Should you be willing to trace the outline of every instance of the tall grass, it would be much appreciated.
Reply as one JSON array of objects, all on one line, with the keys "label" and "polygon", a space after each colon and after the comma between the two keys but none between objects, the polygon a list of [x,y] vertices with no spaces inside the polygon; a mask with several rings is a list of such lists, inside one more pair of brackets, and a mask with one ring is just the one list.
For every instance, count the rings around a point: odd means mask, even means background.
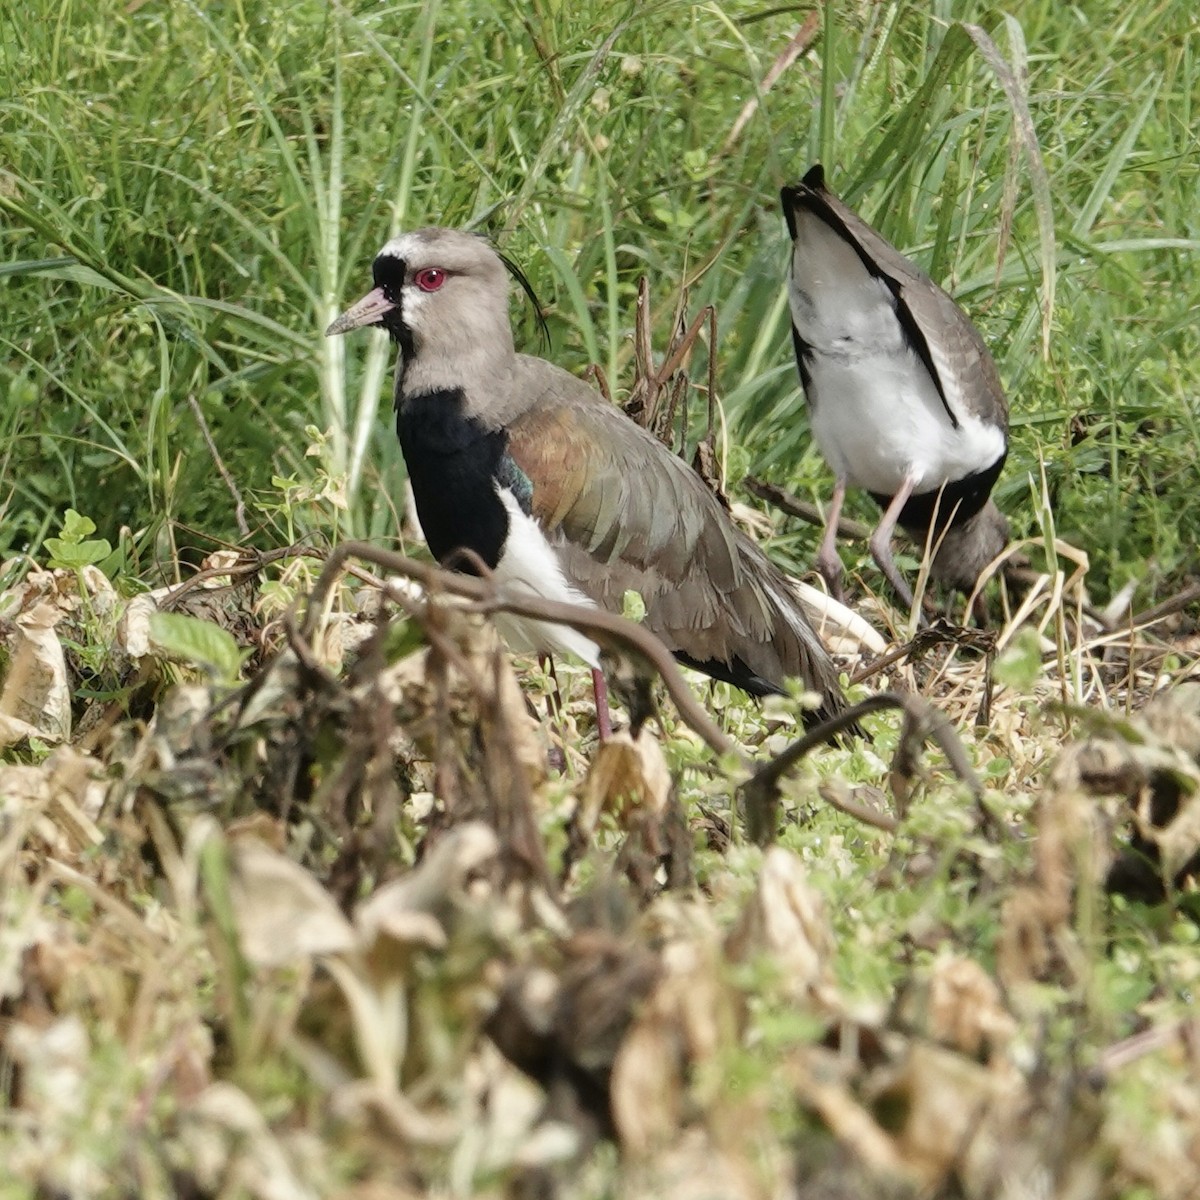
[{"label": "tall grass", "polygon": [[[280,476],[308,480],[319,467],[344,483],[345,509],[319,503],[294,517],[322,533],[394,537],[403,474],[388,411],[391,351],[381,337],[326,341],[320,334],[332,314],[368,286],[370,257],[394,230],[429,222],[489,230],[525,265],[548,308],[554,358],[576,371],[598,362],[619,392],[627,383],[636,278],[649,275],[662,336],[684,284],[693,308],[712,302],[720,313],[719,373],[735,445],[732,479],[751,468],[820,495],[829,479],[811,446],[790,355],[781,280],[786,253],[777,189],[820,157],[835,187],[962,298],[995,348],[1012,400],[1014,450],[998,492],[1020,529],[1041,454],[1061,536],[1087,545],[1099,590],[1145,574],[1147,602],[1189,567],[1200,528],[1195,473],[1198,332],[1197,57],[1189,8],[1178,1],[1131,7],[1111,0],[1079,9],[1033,0],[1003,17],[979,4],[825,5],[810,48],[768,89],[763,82],[804,14],[750,3],[490,6],[471,0],[353,3],[132,4],[117,12],[35,0],[1,16],[3,68],[15,87],[0,107],[0,270],[7,318],[0,330],[0,552],[37,545],[68,503],[92,516],[110,539],[126,524],[147,561],[207,538],[237,539],[232,503],[202,442],[187,397],[197,397],[225,464],[253,500],[277,501]],[[812,533],[798,532],[780,547],[802,568],[812,556]],[[264,507],[251,513],[260,544],[283,536]],[[534,350],[532,315],[513,305],[525,341]],[[738,137],[730,131],[747,100],[758,105]],[[327,434],[310,457],[310,424]]]}]

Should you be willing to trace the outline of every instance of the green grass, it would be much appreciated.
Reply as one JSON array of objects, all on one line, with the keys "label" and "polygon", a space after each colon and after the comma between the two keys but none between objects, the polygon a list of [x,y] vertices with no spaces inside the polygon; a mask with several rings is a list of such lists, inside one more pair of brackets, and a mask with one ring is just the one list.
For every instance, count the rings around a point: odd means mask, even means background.
[{"label": "green grass", "polygon": [[[322,339],[330,314],[366,287],[372,253],[394,229],[432,222],[488,229],[525,265],[549,310],[553,357],[575,370],[599,362],[619,392],[628,382],[635,280],[649,275],[661,337],[685,281],[692,309],[715,302],[720,316],[719,374],[733,438],[733,480],[749,468],[819,495],[829,483],[809,440],[789,350],[780,281],[785,249],[776,191],[820,157],[838,190],[961,296],[994,346],[1011,394],[1015,449],[997,494],[1019,527],[1030,528],[1028,476],[1044,456],[1063,534],[1092,554],[1094,588],[1103,596],[1130,575],[1144,576],[1143,601],[1177,584],[1200,530],[1191,496],[1197,420],[1196,47],[1186,6],[1022,6],[1012,19],[954,5],[954,17],[980,23],[989,39],[949,23],[950,5],[831,6],[814,47],[763,94],[760,81],[798,24],[793,13],[746,4],[498,8],[435,1],[389,6],[140,4],[115,14],[69,3],[3,25],[3,65],[16,87],[0,108],[5,327],[0,336],[0,550],[33,547],[59,524],[65,503],[91,515],[110,539],[128,525],[147,563],[184,543],[175,525],[236,541],[231,501],[204,448],[186,397],[197,397],[230,473],[251,496],[270,496],[273,477],[309,473],[307,424],[328,432],[320,464],[348,485],[339,531],[392,537],[402,471],[387,415],[390,349]],[[757,95],[760,107],[735,142],[726,143],[741,104]],[[812,554],[811,530],[783,549],[801,566]],[[259,545],[279,541],[264,513],[252,513]],[[527,345],[537,347],[530,312],[513,307]],[[329,533],[335,516],[326,505],[312,523]]]}]

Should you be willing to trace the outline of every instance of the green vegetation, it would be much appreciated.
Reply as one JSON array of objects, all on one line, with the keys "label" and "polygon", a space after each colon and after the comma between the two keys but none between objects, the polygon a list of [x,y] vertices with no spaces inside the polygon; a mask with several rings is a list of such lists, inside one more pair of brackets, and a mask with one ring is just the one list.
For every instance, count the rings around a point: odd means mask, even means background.
[{"label": "green vegetation", "polygon": [[[1015,447],[998,496],[1021,528],[1033,529],[1029,480],[1044,457],[1061,535],[1087,549],[1099,597],[1136,576],[1143,607],[1179,581],[1200,531],[1191,470],[1196,442],[1197,272],[1196,48],[1186,5],[1021,5],[1011,18],[951,5],[833,6],[807,52],[767,89],[770,68],[798,26],[787,8],[682,5],[481,7],[470,2],[331,6],[313,3],[130,4],[120,13],[72,2],[5,19],[2,54],[12,93],[0,107],[5,325],[0,334],[0,552],[37,547],[69,505],[92,517],[111,542],[126,525],[138,563],[170,572],[175,547],[238,537],[231,500],[203,443],[189,396],[198,402],[225,465],[250,498],[254,542],[275,546],[284,534],[267,511],[280,477],[304,480],[320,466],[345,485],[346,513],[319,504],[305,527],[394,537],[402,471],[387,412],[388,350],[326,343],[320,332],[338,305],[365,287],[371,255],[393,229],[431,222],[488,229],[527,270],[548,309],[555,359],[577,369],[599,363],[618,394],[627,386],[636,279],[649,276],[659,331],[665,331],[683,285],[692,311],[713,302],[720,317],[718,358],[735,481],[748,469],[817,493],[828,478],[809,442],[790,356],[780,278],[785,251],[777,188],[820,158],[836,188],[962,297],[994,346],[1012,399]],[[789,548],[798,567],[811,559],[813,532]],[[994,48],[948,21],[979,20]],[[327,434],[315,457],[306,425]]]},{"label": "green vegetation", "polygon": [[[935,1196],[1190,1200],[1200,1144],[1193,998],[1199,982],[1194,880],[1144,904],[1105,892],[1106,873],[1130,842],[1130,808],[1173,797],[1184,816],[1170,838],[1141,825],[1137,852],[1183,869],[1200,794],[1200,719],[1188,706],[1148,728],[1126,714],[1191,668],[1194,604],[1178,629],[1109,635],[1085,624],[1075,552],[1097,607],[1132,582],[1134,612],[1179,592],[1196,570],[1200,425],[1200,48],[1191,4],[1023,1],[1007,12],[972,3],[688,4],[132,0],[119,6],[33,0],[0,12],[0,494],[0,779],[0,1196],[778,1195]],[[898,716],[869,717],[872,740],[806,758],[782,795],[781,859],[747,844],[732,798],[742,766],[715,759],[667,706],[660,743],[676,791],[665,801],[655,749],[597,782],[584,671],[560,665],[565,714],[535,723],[466,623],[419,612],[355,654],[348,593],[308,641],[284,620],[330,542],[400,543],[404,472],[389,413],[391,349],[382,338],[323,339],[324,326],[367,287],[374,250],[395,230],[430,223],[486,229],[527,272],[546,309],[548,348],[523,297],[512,300],[521,343],[579,372],[598,366],[618,399],[630,389],[637,280],[648,277],[656,349],[669,342],[677,308],[717,307],[720,444],[731,495],[749,472],[821,500],[831,481],[809,439],[787,331],[778,189],[817,160],[841,194],[960,298],[992,344],[1012,401],[1013,449],[995,496],[1050,579],[1030,627],[1003,626],[992,680],[975,650],[938,648],[866,685],[920,688],[957,722],[982,799],[932,750],[912,765]],[[620,1161],[536,1070],[537,1086],[495,1051],[505,1031],[483,1026],[505,993],[512,1036],[549,977],[565,1000],[550,1022],[573,1087],[613,1071]],[[750,758],[761,764],[797,735],[793,701],[757,706],[721,686],[699,694]],[[801,574],[819,534],[781,523],[770,550]],[[691,437],[703,431],[708,362],[693,354]],[[553,687],[532,668],[521,682],[541,712]],[[773,70],[797,35],[804,52]]]}]

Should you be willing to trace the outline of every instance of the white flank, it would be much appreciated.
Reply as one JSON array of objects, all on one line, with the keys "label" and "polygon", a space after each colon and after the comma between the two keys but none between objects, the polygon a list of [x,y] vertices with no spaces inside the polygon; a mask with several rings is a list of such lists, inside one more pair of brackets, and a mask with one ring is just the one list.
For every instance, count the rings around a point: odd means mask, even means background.
[{"label": "white flank", "polygon": [[[554,549],[534,520],[524,513],[509,490],[497,485],[497,492],[508,513],[509,529],[502,555],[493,574],[502,594],[536,596],[549,600],[595,608],[594,602],[566,579]],[[599,667],[599,647],[583,634],[567,626],[508,614],[496,614],[495,625],[513,650],[519,651],[574,655],[595,669]]]},{"label": "white flank", "polygon": [[988,467],[1004,453],[1003,432],[960,408],[955,429],[925,363],[907,344],[889,288],[868,272],[851,247],[809,213],[799,218],[789,290],[792,319],[802,339],[815,349],[811,362],[813,435],[829,465],[852,484],[885,495],[893,495],[911,473],[918,495]]},{"label": "white flank", "polygon": [[812,432],[829,465],[852,484],[883,495],[893,495],[910,472],[916,479],[915,490],[919,495],[994,464],[1005,448],[1003,431],[965,412],[958,413],[959,427],[953,428],[932,380],[918,356],[907,350],[895,356],[879,353],[838,361],[816,354],[810,366],[813,390],[819,399],[812,411]]}]

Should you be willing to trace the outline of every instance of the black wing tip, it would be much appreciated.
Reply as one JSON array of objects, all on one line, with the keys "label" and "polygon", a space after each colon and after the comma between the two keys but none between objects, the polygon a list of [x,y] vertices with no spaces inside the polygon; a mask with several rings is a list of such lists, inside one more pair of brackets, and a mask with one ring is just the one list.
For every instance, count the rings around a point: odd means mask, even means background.
[{"label": "black wing tip", "polygon": [[826,190],[824,166],[819,162],[812,165],[802,179],[802,183],[806,186],[815,190]]},{"label": "black wing tip", "polygon": [[[786,688],[754,672],[738,655],[729,663],[713,659],[701,661],[680,651],[674,651],[674,656],[680,663],[719,681],[731,684],[757,699],[778,695],[788,695]],[[810,729],[838,716],[846,709],[846,701],[839,689],[835,694],[826,691],[818,708],[805,710],[800,717],[804,727]],[[857,721],[832,737],[839,741],[866,738],[866,732]]]},{"label": "black wing tip", "polygon": [[700,660],[679,650],[673,652],[676,659],[682,664],[719,681],[729,683],[750,695],[758,697],[786,694],[785,689],[753,671],[738,655],[730,662],[724,662],[716,659]]},{"label": "black wing tip", "polygon": [[816,162],[805,174],[799,183],[784,185],[780,191],[781,204],[789,230],[789,234],[794,240],[796,233],[794,210],[798,204],[824,198],[821,193],[827,193],[824,168],[822,164]]},{"label": "black wing tip", "polygon": [[797,188],[785,186],[781,192],[781,205],[790,238],[793,242],[796,237],[796,227],[794,211],[795,202],[798,198]]},{"label": "black wing tip", "polygon": [[781,188],[781,198],[785,205],[792,201],[803,197],[812,192],[823,192],[828,191],[825,180],[825,174],[823,165],[818,163],[811,166],[798,183],[786,184]]}]

